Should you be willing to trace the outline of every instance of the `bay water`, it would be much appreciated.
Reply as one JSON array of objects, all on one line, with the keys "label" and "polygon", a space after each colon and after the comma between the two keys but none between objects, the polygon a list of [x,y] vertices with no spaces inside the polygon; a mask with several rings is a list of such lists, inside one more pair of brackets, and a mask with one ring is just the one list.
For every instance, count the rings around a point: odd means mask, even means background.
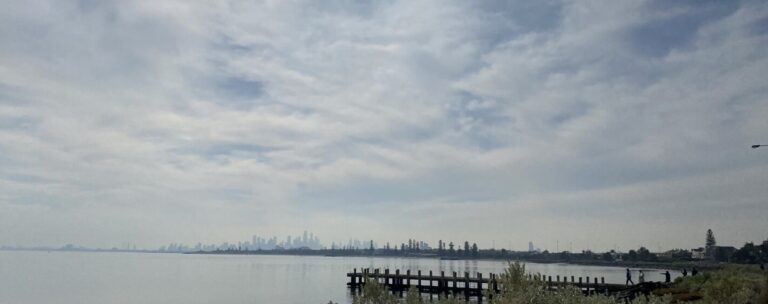
[{"label": "bay water", "polygon": [[[423,273],[444,271],[448,275],[455,271],[461,274],[466,271],[473,275],[480,271],[486,278],[488,273],[501,273],[507,266],[507,262],[478,260],[446,260],[419,258],[292,256],[278,255],[215,255],[121,252],[12,251],[0,251],[0,304],[55,303],[65,304],[98,303],[219,303],[224,304],[269,303],[309,303],[324,304],[330,301],[341,304],[352,302],[352,296],[345,284],[349,281],[345,274],[355,268],[400,269],[403,274],[407,268],[414,273],[420,269]],[[610,283],[625,283],[625,268],[616,267],[526,263],[527,271],[546,275],[603,277]],[[659,281],[664,279],[660,270],[646,270],[646,280]],[[632,278],[637,282],[637,271]]]}]

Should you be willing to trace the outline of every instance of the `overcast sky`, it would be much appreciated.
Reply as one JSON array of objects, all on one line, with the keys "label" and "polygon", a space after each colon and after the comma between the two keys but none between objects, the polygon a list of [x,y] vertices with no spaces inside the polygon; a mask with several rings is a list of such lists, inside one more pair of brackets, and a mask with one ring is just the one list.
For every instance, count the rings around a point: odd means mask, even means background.
[{"label": "overcast sky", "polygon": [[286,236],[311,230],[327,244],[353,238],[401,242],[413,237],[436,244],[439,239],[524,250],[530,240],[543,249],[573,249],[688,248],[702,246],[709,227],[722,245],[739,245],[768,238],[768,148],[750,149],[751,144],[768,143],[768,4],[763,1],[352,1],[94,1],[27,0],[0,2],[0,244],[113,247],[128,242],[152,248],[172,242],[248,241],[252,234]]}]

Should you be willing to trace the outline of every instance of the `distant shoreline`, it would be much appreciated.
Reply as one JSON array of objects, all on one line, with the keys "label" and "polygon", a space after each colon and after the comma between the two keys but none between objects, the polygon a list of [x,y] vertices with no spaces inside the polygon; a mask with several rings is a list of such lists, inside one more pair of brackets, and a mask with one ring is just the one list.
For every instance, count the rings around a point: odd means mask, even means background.
[{"label": "distant shoreline", "polygon": [[0,251],[20,251],[43,252],[93,252],[116,253],[173,253],[180,254],[183,252],[166,252],[155,250],[137,250],[115,249],[91,249],[87,248],[81,249],[73,249],[51,248],[0,248]]},{"label": "distant shoreline", "polygon": [[667,262],[663,261],[616,261],[582,260],[550,259],[532,259],[517,255],[513,255],[505,257],[449,257],[436,255],[418,254],[403,254],[399,255],[385,254],[374,254],[354,253],[350,252],[342,254],[330,254],[324,250],[260,250],[246,251],[227,250],[223,251],[206,251],[184,252],[184,254],[241,255],[270,255],[317,256],[340,257],[378,257],[435,259],[469,261],[517,261],[541,264],[563,264],[593,266],[599,266],[633,268],[664,270],[679,270],[695,268],[702,270],[714,270],[722,268],[732,263],[721,263],[709,261],[671,261]]},{"label": "distant shoreline", "polygon": [[543,259],[539,258],[529,258],[523,253],[514,252],[507,256],[493,257],[483,256],[477,257],[455,256],[442,256],[435,254],[416,253],[396,254],[373,254],[357,251],[296,249],[278,250],[250,250],[246,251],[232,250],[206,251],[178,252],[151,250],[94,249],[30,248],[0,248],[0,251],[35,251],[58,252],[89,252],[112,253],[152,253],[175,254],[220,255],[262,255],[285,256],[315,256],[338,257],[364,257],[397,258],[440,259],[446,260],[469,261],[517,261],[541,264],[563,264],[593,266],[617,267],[679,271],[683,269],[690,269],[694,267],[700,270],[716,270],[736,263],[721,263],[709,261],[618,261],[586,260],[571,260],[552,258]]}]

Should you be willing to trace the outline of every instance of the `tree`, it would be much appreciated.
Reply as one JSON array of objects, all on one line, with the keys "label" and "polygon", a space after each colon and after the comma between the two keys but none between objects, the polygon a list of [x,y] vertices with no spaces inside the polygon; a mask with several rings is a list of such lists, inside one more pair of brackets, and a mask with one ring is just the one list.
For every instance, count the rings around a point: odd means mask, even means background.
[{"label": "tree", "polygon": [[734,253],[732,258],[735,262],[744,263],[755,263],[758,261],[759,255],[758,249],[752,242],[748,242],[741,248]]},{"label": "tree", "polygon": [[478,247],[476,243],[473,243],[471,250],[472,250],[472,255],[473,257],[477,257],[478,255]]},{"label": "tree", "polygon": [[610,252],[606,252],[602,254],[602,259],[606,261],[613,261],[613,257]]},{"label": "tree", "polygon": [[716,245],[716,241],[713,233],[711,229],[708,229],[706,235],[705,249],[705,253],[708,257],[712,258],[713,257],[714,251]]},{"label": "tree", "polygon": [[469,245],[468,241],[465,241],[464,246],[464,255],[469,255],[470,246]]},{"label": "tree", "polygon": [[713,233],[711,229],[709,229],[707,230],[706,239],[706,244],[705,248],[708,248],[716,246],[716,240]]},{"label": "tree", "polygon": [[657,260],[657,256],[649,251],[647,248],[641,246],[637,251],[637,256],[638,260],[645,261],[653,261]]},{"label": "tree", "polygon": [[638,255],[636,251],[634,250],[629,250],[629,252],[625,255],[624,256],[624,260],[633,261],[637,260]]}]

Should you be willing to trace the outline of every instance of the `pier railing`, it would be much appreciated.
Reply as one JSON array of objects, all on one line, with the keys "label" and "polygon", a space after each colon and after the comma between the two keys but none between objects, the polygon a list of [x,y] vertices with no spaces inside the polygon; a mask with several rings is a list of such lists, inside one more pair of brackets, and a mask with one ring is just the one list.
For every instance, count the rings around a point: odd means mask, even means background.
[{"label": "pier railing", "polygon": [[[366,284],[368,280],[375,280],[392,291],[401,294],[412,287],[416,288],[421,293],[427,293],[431,296],[452,294],[453,296],[462,295],[467,299],[473,297],[482,300],[485,289],[492,292],[487,293],[491,298],[494,293],[498,293],[500,289],[499,274],[491,273],[484,277],[482,273],[477,273],[471,277],[469,272],[460,273],[454,272],[446,274],[445,270],[438,273],[407,270],[403,272],[396,268],[393,273],[388,268],[384,270],[365,268],[358,271],[356,267],[351,273],[346,273],[350,281],[346,284],[355,292]],[[660,283],[652,282],[644,283],[632,286],[605,283],[604,277],[549,276],[538,274],[534,275],[528,274],[529,279],[542,281],[545,288],[555,291],[567,287],[580,289],[585,295],[594,294],[607,294],[616,295],[621,298],[632,297],[639,292],[646,293],[653,288],[657,288]]]}]

